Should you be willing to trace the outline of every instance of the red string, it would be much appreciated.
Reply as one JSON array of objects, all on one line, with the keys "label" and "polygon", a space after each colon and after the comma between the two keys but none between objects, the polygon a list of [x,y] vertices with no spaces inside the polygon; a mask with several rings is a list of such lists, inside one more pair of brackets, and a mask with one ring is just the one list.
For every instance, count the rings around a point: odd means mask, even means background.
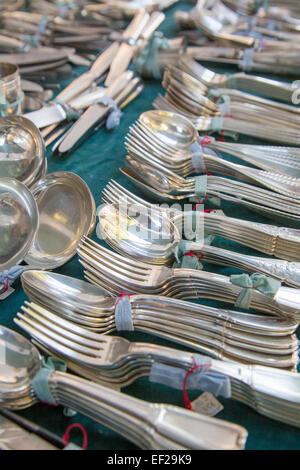
[{"label": "red string", "polygon": [[197,365],[195,360],[194,357],[192,358],[194,365],[190,370],[188,370],[184,378],[183,387],[183,396],[184,404],[185,408],[186,408],[193,411],[191,402],[188,397],[186,388],[187,382],[187,380],[190,374],[191,374],[197,369],[201,367],[211,367],[211,364],[205,364]]},{"label": "red string", "polygon": [[207,136],[205,136],[200,140],[199,144],[202,146],[209,144],[213,142],[212,138],[206,135]]},{"label": "red string", "polygon": [[62,439],[65,446],[68,444],[69,440],[69,436],[70,432],[72,429],[77,427],[78,428],[82,431],[83,437],[83,441],[82,450],[86,450],[88,441],[87,434],[87,433],[84,427],[79,423],[74,423],[70,425],[69,425]]},{"label": "red string", "polygon": [[200,260],[202,260],[204,256],[202,253],[199,253],[199,255],[197,255],[192,251],[184,253],[184,256],[189,256],[193,258],[196,257]]},{"label": "red string", "polygon": [[9,287],[9,279],[7,278],[3,284],[4,288],[3,293],[7,292],[7,291]]},{"label": "red string", "polygon": [[115,304],[115,309],[117,305],[121,299],[125,296],[129,297],[135,294],[131,294],[123,293],[119,295],[118,299]]},{"label": "red string", "polygon": [[196,195],[195,198],[198,199],[199,202],[193,207],[193,211],[196,211],[197,206],[202,204],[206,202],[208,200],[208,196],[207,194],[203,200],[200,200]]}]

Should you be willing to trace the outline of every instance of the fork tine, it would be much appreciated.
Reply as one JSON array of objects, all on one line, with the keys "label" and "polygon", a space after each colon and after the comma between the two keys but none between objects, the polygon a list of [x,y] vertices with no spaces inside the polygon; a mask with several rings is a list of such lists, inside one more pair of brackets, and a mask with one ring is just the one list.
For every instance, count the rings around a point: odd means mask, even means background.
[{"label": "fork tine", "polygon": [[[37,329],[36,325],[32,325],[30,321],[26,318],[15,318],[14,320],[16,324],[29,334],[29,335],[44,343],[54,351],[61,356],[62,355],[75,361],[85,362],[89,360],[89,356],[75,351],[65,345],[68,342],[60,343],[56,340],[52,340],[47,333],[47,336],[42,333]],[[94,364],[94,360],[90,362]]]},{"label": "fork tine", "polygon": [[107,249],[101,246],[101,245],[86,237],[84,237],[82,245],[83,249],[90,249],[90,251],[96,253],[101,256],[101,261],[106,254],[106,259],[109,259],[111,267],[111,261],[112,261],[122,268],[122,267],[129,271],[133,271],[134,275],[137,275],[137,277],[145,275],[145,271],[150,272],[148,271],[152,269],[147,264],[139,261],[133,260],[129,258],[122,256],[115,252]]},{"label": "fork tine", "polygon": [[30,307],[26,307],[22,306],[21,308],[24,313],[18,313],[17,316],[28,323],[35,325],[36,329],[41,332],[46,336],[49,336],[53,340],[67,346],[71,349],[94,357],[98,357],[98,352],[103,348],[100,340],[99,342],[85,338],[78,334],[75,334],[65,328],[61,328],[57,323],[40,317],[40,314]]},{"label": "fork tine", "polygon": [[75,324],[71,321],[63,318],[56,313],[33,302],[25,301],[25,306],[21,307],[22,311],[29,314],[38,321],[42,323],[42,322],[51,329],[57,331],[56,328],[59,328],[59,331],[69,332],[75,337],[72,339],[80,341],[82,337],[82,339],[93,347],[97,348],[98,350],[100,342],[104,344],[111,341],[105,337],[100,336],[82,327]]}]

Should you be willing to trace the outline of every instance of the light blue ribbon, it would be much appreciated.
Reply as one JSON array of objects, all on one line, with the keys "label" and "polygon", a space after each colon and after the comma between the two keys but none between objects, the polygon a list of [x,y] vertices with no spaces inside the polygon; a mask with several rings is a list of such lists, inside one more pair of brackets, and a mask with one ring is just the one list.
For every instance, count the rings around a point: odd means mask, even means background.
[{"label": "light blue ribbon", "polygon": [[281,286],[281,282],[277,280],[260,273],[255,273],[250,276],[244,273],[245,274],[233,275],[230,276],[230,282],[235,285],[239,286],[243,288],[238,297],[235,303],[235,306],[240,308],[249,309],[251,304],[252,292],[253,289],[258,291],[269,297],[273,298],[276,294]]},{"label": "light blue ribbon", "polygon": [[103,96],[98,102],[110,107],[111,109],[108,116],[106,120],[106,128],[109,130],[113,129],[118,126],[119,126],[120,122],[120,120],[123,114],[119,108],[118,107],[116,103],[112,98],[107,96]]},{"label": "light blue ribbon", "polygon": [[[192,372],[187,378],[186,389],[191,389],[209,392],[216,396],[222,396],[226,398],[231,398],[231,385],[229,377],[213,372],[209,372],[209,367],[205,366],[203,367],[199,367]],[[154,362],[151,368],[149,379],[150,382],[157,383],[171,387],[178,390],[182,390],[187,371],[170,365]],[[201,364],[210,364],[211,360],[209,358],[195,354],[194,357],[195,361],[195,365],[201,366]]]},{"label": "light blue ribbon", "polygon": [[164,50],[170,48],[168,40],[165,38],[161,32],[155,32],[149,40],[147,44],[143,49],[140,55],[137,59],[135,63],[135,69],[138,73],[142,75],[144,71],[148,71],[157,80],[161,79],[161,70],[158,63],[158,54],[160,49]]},{"label": "light blue ribbon", "polygon": [[2,284],[6,284],[8,281],[8,285],[23,273],[25,267],[23,266],[16,265],[7,270],[0,272],[0,285]]},{"label": "light blue ribbon", "polygon": [[43,367],[37,373],[32,381],[32,386],[36,395],[39,399],[41,401],[51,404],[55,404],[56,402],[51,393],[49,386],[49,378],[52,373],[56,370],[64,372],[67,370],[66,362],[61,359],[54,357],[49,357],[47,361],[43,359],[42,360]]},{"label": "light blue ribbon", "polygon": [[76,121],[81,115],[81,113],[70,106],[64,102],[56,99],[55,100],[54,98],[53,103],[56,103],[60,105],[64,108],[66,115],[66,120],[69,121]]},{"label": "light blue ribbon", "polygon": [[124,295],[118,298],[115,305],[115,321],[116,329],[119,331],[133,331],[134,329],[132,318],[131,305],[128,295]]}]

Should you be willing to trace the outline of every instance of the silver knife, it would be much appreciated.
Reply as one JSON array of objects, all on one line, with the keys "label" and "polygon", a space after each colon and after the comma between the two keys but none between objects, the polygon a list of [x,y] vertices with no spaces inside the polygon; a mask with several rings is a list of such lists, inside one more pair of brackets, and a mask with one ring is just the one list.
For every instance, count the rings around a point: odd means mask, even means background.
[{"label": "silver knife", "polygon": [[[88,108],[74,124],[71,129],[67,132],[58,149],[59,154],[69,152],[80,139],[103,118],[107,115],[111,107],[99,104],[94,104]],[[107,88],[105,96],[115,99],[118,94],[122,92],[123,88],[128,84],[133,77],[134,73],[131,71],[126,71],[114,81],[112,85]]]},{"label": "silver knife", "polygon": [[122,72],[126,70],[133,56],[136,44],[136,42],[140,36],[146,25],[150,17],[148,13],[143,9],[136,14],[131,22],[124,32],[123,35],[123,40],[129,43],[124,42],[120,45],[117,53],[114,59],[111,64],[109,72],[105,82],[105,86],[110,86],[113,82]]}]

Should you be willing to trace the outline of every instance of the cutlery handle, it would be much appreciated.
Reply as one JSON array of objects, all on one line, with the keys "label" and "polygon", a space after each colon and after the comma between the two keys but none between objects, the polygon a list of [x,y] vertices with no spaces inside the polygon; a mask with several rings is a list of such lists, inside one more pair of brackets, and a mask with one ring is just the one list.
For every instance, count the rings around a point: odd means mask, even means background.
[{"label": "cutlery handle", "polygon": [[226,216],[225,214],[221,216],[213,213],[206,213],[204,217],[208,220],[216,221],[218,225],[218,229],[222,229],[222,224],[223,220],[226,224],[230,224],[241,231],[241,236],[244,232],[248,234],[250,229],[253,235],[259,233],[268,235],[274,239],[272,241],[270,238],[270,244],[274,244],[276,238],[281,239],[295,243],[295,242],[300,244],[300,230],[294,229],[287,227],[283,227],[255,222],[250,222],[246,220],[237,219],[230,217]]},{"label": "cutlery handle", "polygon": [[[237,380],[249,386],[251,390],[256,391],[268,396],[268,398],[272,397],[290,401],[294,403],[300,404],[300,375],[292,372],[279,369],[256,365],[248,365],[223,362],[212,359],[212,371],[213,371],[227,375],[231,379]],[[274,400],[274,406],[276,406],[276,400]]]},{"label": "cutlery handle", "polygon": [[300,263],[277,259],[256,257],[227,250],[217,247],[209,246],[196,243],[191,243],[190,250],[194,252],[201,252],[209,263],[220,264],[225,266],[229,266],[243,270],[253,272],[257,271],[280,280],[294,287],[300,287]]},{"label": "cutlery handle", "polygon": [[78,95],[87,89],[92,84],[96,77],[96,74],[91,71],[88,71],[77,78],[63,90],[57,95],[56,100],[59,100],[64,102],[67,103],[76,96]]},{"label": "cutlery handle", "polygon": [[95,61],[92,65],[90,70],[94,73],[95,73],[97,77],[99,77],[107,70],[116,54],[119,48],[119,42],[115,41],[106,49],[101,54]]},{"label": "cutlery handle", "polygon": [[[70,389],[80,394],[79,412],[90,414],[90,408],[86,402],[91,398],[100,405],[97,409],[99,421],[101,424],[101,405],[111,407],[114,412],[118,411],[128,414],[129,418],[134,417],[142,422],[145,434],[149,444],[149,449],[157,450],[160,435],[174,442],[177,449],[228,449],[237,450],[244,447],[248,432],[240,426],[196,413],[174,406],[148,403],[143,400],[135,398],[75,376],[61,372],[53,372],[49,379],[49,384],[54,396],[57,389],[68,391]],[[68,402],[61,399],[60,403],[68,406]],[[153,444],[153,436],[157,442],[154,448]],[[72,407],[76,410],[76,402]]]},{"label": "cutlery handle", "polygon": [[268,97],[268,98],[279,99],[288,103],[292,103],[292,96],[295,90],[292,84],[270,79],[257,76],[253,76],[243,73],[238,73],[231,76],[234,81],[234,88],[241,90],[245,90],[256,93],[259,89],[260,93]]},{"label": "cutlery handle", "polygon": [[124,32],[123,37],[125,39],[133,39],[137,40],[141,34],[143,30],[147,24],[149,20],[150,16],[145,10],[141,9],[133,18],[127,28]]},{"label": "cutlery handle", "polygon": [[128,353],[130,355],[146,357],[155,361],[164,363],[189,369],[194,366],[193,359],[193,353],[178,350],[162,346],[149,343],[137,343],[131,342]]},{"label": "cutlery handle", "polygon": [[165,19],[165,14],[161,12],[157,11],[154,11],[151,15],[149,19],[141,33],[141,38],[145,40],[149,40],[152,35],[160,25]]},{"label": "cutlery handle", "polygon": [[222,33],[217,33],[215,37],[222,40],[229,41],[237,45],[245,47],[253,47],[255,43],[255,38],[245,36],[237,35]]}]

